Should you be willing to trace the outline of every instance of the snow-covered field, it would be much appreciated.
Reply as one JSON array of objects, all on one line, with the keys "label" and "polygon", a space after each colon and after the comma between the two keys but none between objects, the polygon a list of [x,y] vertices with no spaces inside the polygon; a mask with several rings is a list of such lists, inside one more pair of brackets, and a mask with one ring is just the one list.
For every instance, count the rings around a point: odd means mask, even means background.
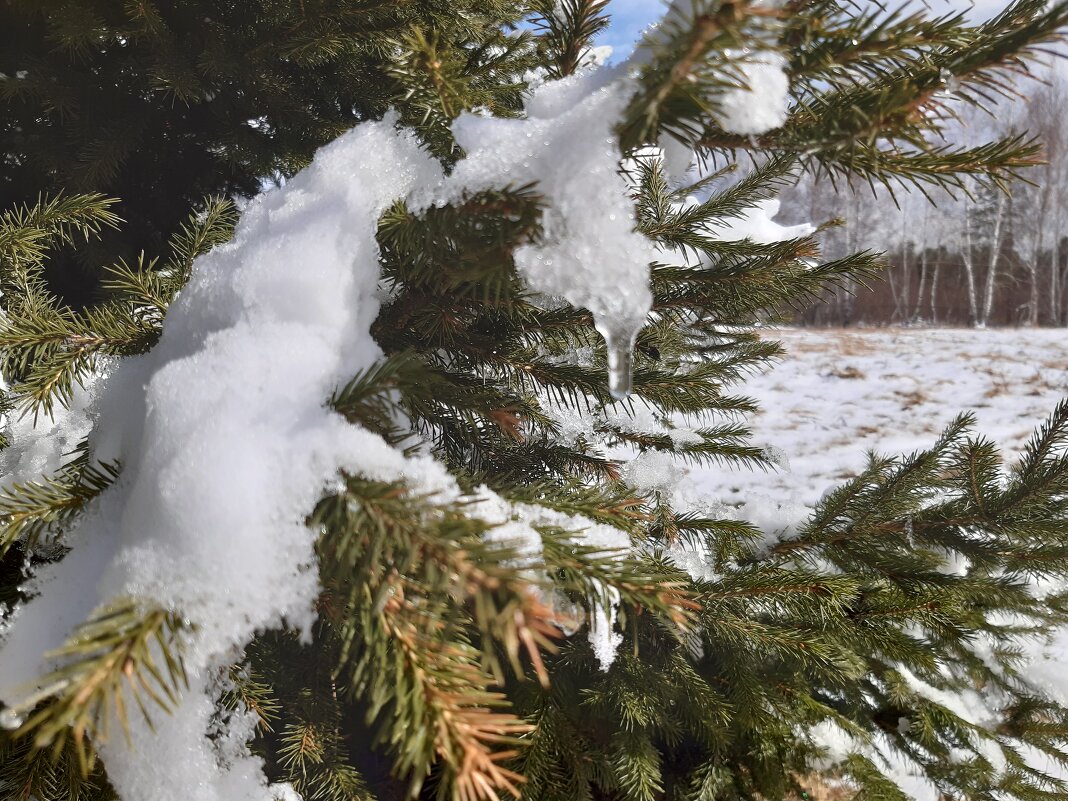
[{"label": "snow-covered field", "polygon": [[771,474],[713,473],[702,476],[702,484],[726,501],[744,500],[755,493],[790,503],[813,505],[825,491],[859,472],[870,449],[885,454],[903,454],[931,445],[943,427],[960,411],[972,411],[977,417],[976,432],[1002,445],[1007,455],[1014,455],[1068,391],[1068,331],[1057,329],[915,329],[785,329],[768,334],[783,342],[787,356],[770,371],[751,378],[739,391],[757,399],[763,411],[751,421],[757,443],[782,451],[788,467]]},{"label": "snow-covered field", "polygon": [[[784,345],[788,354],[774,369],[752,378],[743,389],[764,408],[751,422],[757,442],[783,453],[788,466],[773,473],[730,473],[704,468],[692,471],[690,478],[707,500],[745,503],[742,516],[757,523],[772,536],[803,520],[826,490],[857,474],[869,449],[886,454],[907,453],[930,445],[944,426],[960,411],[972,411],[977,417],[976,432],[1000,444],[1010,460],[1063,397],[1068,396],[1068,331],[1056,330],[869,329],[845,330],[787,329],[773,333]],[[1067,702],[1068,688],[1063,668],[1068,652],[1068,632],[1059,632],[1047,643],[1024,644],[1031,658],[1029,676]],[[939,793],[900,758],[891,756],[887,768],[902,788],[916,801],[938,801]],[[992,717],[978,697],[949,699],[949,705],[961,716],[978,721]],[[834,753],[844,754],[843,742],[832,728],[813,735]],[[1062,772],[1036,752],[1035,764],[1058,775]],[[815,796],[828,800],[837,797],[832,788]]]}]

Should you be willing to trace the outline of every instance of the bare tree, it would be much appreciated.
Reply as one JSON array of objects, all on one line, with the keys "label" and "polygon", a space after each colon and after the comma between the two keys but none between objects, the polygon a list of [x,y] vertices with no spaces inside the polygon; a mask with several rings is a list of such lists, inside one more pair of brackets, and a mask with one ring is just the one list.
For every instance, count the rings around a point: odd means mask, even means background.
[{"label": "bare tree", "polygon": [[873,194],[865,187],[831,183],[808,174],[801,186],[786,193],[784,208],[788,208],[791,197],[798,201],[795,216],[818,224],[840,216],[848,223],[824,233],[824,255],[836,259],[849,253],[861,239],[886,251],[890,264],[883,280],[855,298],[848,287],[827,297],[828,302],[804,315],[806,322],[820,324],[880,323],[925,321],[934,324],[995,325],[999,324],[1068,325],[1068,129],[1064,122],[1064,109],[1068,108],[1068,79],[1052,69],[1042,80],[1019,84],[1020,93],[1027,95],[1022,114],[1004,106],[989,115],[961,109],[958,128],[949,141],[966,146],[982,139],[1025,131],[1044,142],[1046,165],[1025,171],[1023,180],[1011,186],[1011,196],[970,182],[956,197],[936,194],[933,205],[918,193],[890,196],[882,189]]},{"label": "bare tree", "polygon": [[1008,198],[1004,192],[995,190],[996,194],[993,207],[991,234],[988,246],[988,259],[981,319],[977,322],[979,326],[985,327],[990,320],[1002,256],[1003,242],[1007,219]]},{"label": "bare tree", "polygon": [[1029,286],[1028,309],[1028,323],[1035,326],[1039,323],[1041,307],[1041,269],[1049,242],[1048,275],[1048,313],[1052,324],[1060,323],[1060,264],[1053,251],[1057,250],[1063,213],[1063,182],[1066,177],[1065,135],[1063,131],[1063,104],[1066,99],[1063,79],[1052,70],[1046,83],[1038,86],[1028,98],[1018,125],[1040,138],[1044,146],[1046,163],[1027,174],[1031,183],[1018,185],[1015,194],[1016,200],[1026,209],[1020,220],[1020,231]]},{"label": "bare tree", "polygon": [[979,325],[979,307],[977,289],[976,272],[972,239],[972,219],[970,211],[973,205],[966,195],[963,201],[963,223],[962,227],[963,237],[961,252],[967,284],[967,294],[969,306],[969,322],[973,325]]}]

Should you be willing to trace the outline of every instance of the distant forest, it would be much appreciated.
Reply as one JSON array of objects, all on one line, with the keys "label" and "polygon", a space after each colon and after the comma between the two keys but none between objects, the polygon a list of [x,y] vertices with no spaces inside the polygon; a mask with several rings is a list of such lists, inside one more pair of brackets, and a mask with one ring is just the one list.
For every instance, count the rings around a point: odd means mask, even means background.
[{"label": "distant forest", "polygon": [[846,286],[794,318],[804,325],[832,326],[901,324],[965,326],[1065,326],[1068,322],[1068,87],[1068,79],[1051,70],[1040,81],[1025,79],[1018,88],[1023,96],[1010,115],[995,107],[992,114],[962,114],[956,127],[959,136],[946,145],[964,144],[995,131],[1041,140],[1043,165],[1021,170],[1022,179],[1012,183],[1009,195],[995,190],[984,191],[965,180],[952,196],[933,191],[928,200],[917,188],[875,192],[867,185],[835,185],[827,176],[809,175],[783,194],[783,211],[790,220],[824,224],[838,217],[846,222],[823,232],[824,255],[834,258],[873,244],[886,252],[889,269],[869,287]]}]

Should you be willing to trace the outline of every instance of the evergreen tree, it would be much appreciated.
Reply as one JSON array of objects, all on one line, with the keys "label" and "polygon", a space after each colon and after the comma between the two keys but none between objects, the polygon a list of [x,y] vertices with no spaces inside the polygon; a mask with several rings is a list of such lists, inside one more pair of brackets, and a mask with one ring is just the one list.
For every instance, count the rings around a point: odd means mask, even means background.
[{"label": "evergreen tree", "polygon": [[[46,267],[50,284],[80,306],[99,289],[96,269],[117,257],[132,259],[140,250],[159,251],[193,206],[207,196],[253,196],[265,182],[289,176],[308,163],[314,151],[360,121],[380,117],[395,100],[418,88],[408,84],[406,57],[445,73],[464,88],[450,99],[457,111],[482,104],[505,116],[521,109],[521,73],[532,63],[527,38],[508,35],[525,10],[523,4],[506,0],[467,2],[356,0],[226,0],[157,0],[125,3],[112,0],[11,0],[0,7],[0,211],[35,202],[40,192],[102,193],[120,200],[117,210],[127,223],[101,239],[100,245],[80,248],[78,262],[53,255]],[[406,106],[417,115],[417,100]]]},{"label": "evergreen tree", "polygon": [[[676,4],[631,62],[613,72],[590,66],[589,42],[611,7],[602,0],[542,4],[532,32],[513,39],[538,57],[523,114],[510,70],[465,71],[472,45],[429,23],[398,39],[390,56],[397,116],[346,135],[289,185],[253,204],[238,225],[230,203],[217,199],[192,216],[155,255],[109,265],[105,301],[74,311],[50,294],[42,276],[49,257],[121,225],[107,199],[78,193],[20,205],[0,218],[3,371],[9,384],[8,482],[0,497],[0,601],[8,611],[0,654],[1,792],[24,801],[180,798],[254,798],[246,739],[272,786],[258,797],[346,800],[421,797],[708,801],[802,796],[817,772],[840,779],[856,799],[907,799],[882,756],[914,765],[948,798],[1049,799],[1066,797],[1068,711],[1019,669],[1023,641],[1067,622],[1058,582],[1068,570],[1068,404],[1061,405],[1010,467],[964,414],[927,450],[902,458],[873,456],[863,474],[827,496],[799,529],[780,535],[678,503],[663,476],[677,461],[744,469],[770,466],[740,419],[754,404],[730,389],[781,351],[753,328],[787,305],[799,305],[834,283],[872,278],[879,260],[869,252],[821,262],[817,233],[765,244],[724,234],[738,216],[751,215],[801,168],[909,187],[1004,185],[1038,157],[1035,144],[1021,137],[960,149],[931,143],[957,103],[985,104],[1064,25],[1068,8],[1021,0],[983,26],[818,0],[783,5],[707,0]],[[255,513],[277,499],[243,489],[269,487],[285,500],[302,473],[299,438],[275,448],[275,428],[361,445],[303,513],[315,544],[308,564],[280,546],[271,515],[240,561],[271,564],[301,587],[318,571],[314,621],[292,603],[262,617],[199,570]],[[304,330],[334,314],[333,297],[351,297],[349,373],[331,389],[270,383],[275,369],[314,369],[322,353]],[[210,454],[255,453],[235,479],[197,449],[233,436]],[[621,246],[648,275],[648,285],[615,283]],[[230,592],[269,605],[291,587],[235,585]],[[709,168],[693,183],[673,168],[680,147]],[[966,717],[953,699],[991,698],[988,719]],[[439,3],[433,22],[463,23],[466,5]],[[443,170],[392,131],[393,124],[413,130]],[[266,311],[291,310],[300,324],[263,328]],[[813,732],[835,728],[847,746],[832,754]],[[307,392],[332,428],[287,399]],[[613,150],[580,146],[608,125]],[[153,581],[174,550],[189,566]],[[158,784],[178,768],[188,762],[189,786]],[[314,272],[333,252],[345,255],[340,273]],[[47,474],[27,477],[51,442]],[[234,493],[219,507],[215,479]],[[608,211],[634,200],[633,217]],[[93,610],[63,600],[105,600]],[[620,98],[618,119],[601,113]]]}]

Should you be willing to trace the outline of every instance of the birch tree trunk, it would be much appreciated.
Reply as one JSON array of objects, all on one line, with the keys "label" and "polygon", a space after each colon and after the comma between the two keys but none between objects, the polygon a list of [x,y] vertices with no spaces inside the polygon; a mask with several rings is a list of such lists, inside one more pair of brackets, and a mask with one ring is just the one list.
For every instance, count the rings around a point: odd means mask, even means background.
[{"label": "birch tree trunk", "polygon": [[930,290],[930,320],[933,325],[937,325],[938,319],[937,297],[940,273],[940,261],[936,261],[933,271]]},{"label": "birch tree trunk", "polygon": [[1054,326],[1061,325],[1060,315],[1059,288],[1059,266],[1057,262],[1057,247],[1055,243],[1051,249],[1050,258],[1050,272],[1049,305],[1050,324]]},{"label": "birch tree trunk", "polygon": [[969,306],[969,323],[974,326],[980,325],[977,290],[977,286],[972,246],[970,205],[966,196],[964,202],[964,244],[961,254],[962,260],[964,265]]},{"label": "birch tree trunk", "polygon": [[916,300],[915,304],[910,315],[911,319],[917,321],[922,319],[922,306],[928,275],[928,261],[926,239],[927,241],[927,224],[928,216],[925,208],[923,220],[923,225],[921,231],[921,240],[919,245],[920,253],[920,272]]},{"label": "birch tree trunk", "polygon": [[997,197],[995,215],[988,262],[980,326],[985,327],[989,320],[992,309],[999,267],[1007,201],[1005,193],[998,192]]}]

